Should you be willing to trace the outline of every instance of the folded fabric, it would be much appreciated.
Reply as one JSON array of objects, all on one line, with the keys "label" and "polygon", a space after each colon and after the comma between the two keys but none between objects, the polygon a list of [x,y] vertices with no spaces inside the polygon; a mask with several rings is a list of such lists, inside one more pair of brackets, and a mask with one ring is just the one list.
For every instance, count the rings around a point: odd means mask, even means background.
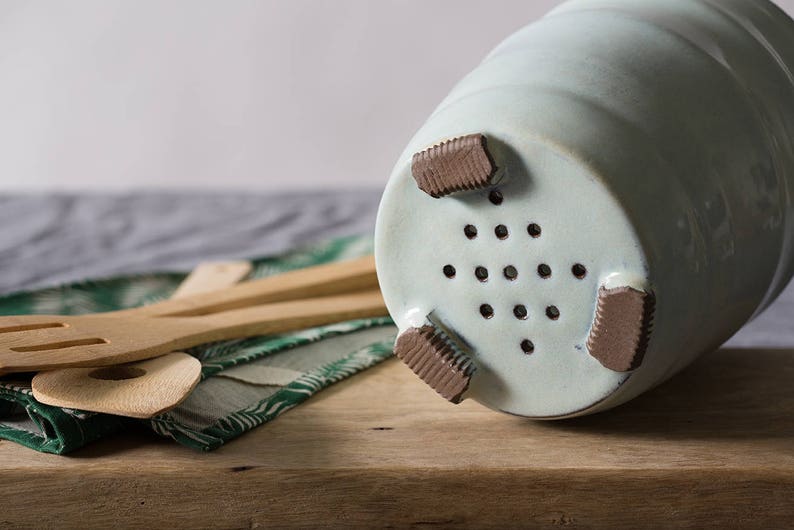
[{"label": "folded fabric", "polygon": [[[134,420],[111,415],[54,407],[39,403],[33,397],[30,385],[31,375],[13,374],[0,379],[0,436],[42,452],[65,454],[93,441],[142,423],[161,435],[193,448],[208,451],[274,418],[301,403],[322,389],[378,363],[391,355],[396,329],[388,317],[357,320],[314,328],[293,333],[215,343],[188,350],[202,362],[202,380],[188,399],[175,409],[149,420]],[[175,273],[159,273],[81,282],[48,289],[18,293],[0,297],[0,315],[21,314],[81,314],[133,307],[167,298],[186,275]],[[298,268],[366,255],[372,251],[372,240],[364,236],[333,240],[279,256],[255,259],[252,277],[262,277]]]}]

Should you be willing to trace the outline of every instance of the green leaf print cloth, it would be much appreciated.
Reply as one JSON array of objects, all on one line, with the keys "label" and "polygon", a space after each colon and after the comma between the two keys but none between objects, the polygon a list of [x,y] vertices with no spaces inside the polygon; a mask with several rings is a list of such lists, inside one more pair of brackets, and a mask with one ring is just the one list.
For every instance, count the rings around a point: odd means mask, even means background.
[{"label": "green leaf print cloth", "polygon": [[[391,355],[396,329],[388,317],[352,321],[284,334],[215,343],[187,350],[202,362],[202,380],[188,399],[175,409],[148,420],[136,420],[105,414],[60,408],[38,403],[33,397],[30,384],[31,374],[12,374],[0,379],[0,436],[42,452],[65,454],[103,437],[123,430],[141,422],[158,434],[195,449],[209,451],[295,407],[322,389],[380,362]],[[185,274],[159,273],[76,283],[48,289],[18,293],[0,297],[0,315],[25,314],[78,314],[107,311],[147,304],[167,298],[184,278]],[[362,256],[372,252],[371,238],[354,237],[334,240],[279,256],[254,260],[253,277],[262,277],[312,265]]]}]

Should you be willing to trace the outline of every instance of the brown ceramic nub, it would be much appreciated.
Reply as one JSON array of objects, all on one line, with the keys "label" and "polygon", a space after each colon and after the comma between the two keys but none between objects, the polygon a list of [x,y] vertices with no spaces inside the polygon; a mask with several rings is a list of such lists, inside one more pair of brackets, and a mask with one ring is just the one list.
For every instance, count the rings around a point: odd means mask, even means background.
[{"label": "brown ceramic nub", "polygon": [[651,293],[627,287],[608,289],[601,287],[599,294],[594,322],[587,341],[588,352],[606,368],[619,372],[627,372],[639,368],[646,351],[651,331],[656,297]]},{"label": "brown ceramic nub", "polygon": [[443,332],[430,325],[419,328],[411,328],[400,335],[396,341],[394,350],[397,357],[403,361],[426,383],[442,396],[453,403],[459,403],[462,395],[468,388],[471,377],[475,369],[468,356],[459,350]]},{"label": "brown ceramic nub", "polygon": [[412,174],[420,189],[434,198],[440,198],[459,191],[480,189],[489,186],[496,171],[496,167],[487,149],[485,136],[479,133],[452,139],[415,154],[412,161]]}]

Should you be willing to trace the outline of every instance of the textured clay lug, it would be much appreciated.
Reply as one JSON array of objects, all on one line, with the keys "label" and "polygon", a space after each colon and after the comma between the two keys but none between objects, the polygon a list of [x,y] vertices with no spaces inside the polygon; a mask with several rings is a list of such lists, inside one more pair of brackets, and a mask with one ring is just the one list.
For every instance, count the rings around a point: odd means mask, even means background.
[{"label": "textured clay lug", "polygon": [[475,369],[468,356],[457,349],[443,333],[432,326],[424,326],[420,328],[411,328],[400,335],[395,344],[395,355],[408,365],[420,378],[443,397],[453,403],[459,403],[464,392],[468,389],[471,377]]},{"label": "textured clay lug", "polygon": [[621,287],[610,289],[600,287],[594,322],[587,340],[587,347],[591,356],[595,358],[605,367],[617,372],[627,372],[637,369],[642,363],[649,341],[656,301],[653,293],[638,290],[628,287]]},{"label": "textured clay lug", "polygon": [[480,189],[490,186],[497,169],[488,150],[485,136],[479,133],[452,139],[415,154],[412,161],[412,174],[420,189],[434,198],[440,198],[458,192]]}]

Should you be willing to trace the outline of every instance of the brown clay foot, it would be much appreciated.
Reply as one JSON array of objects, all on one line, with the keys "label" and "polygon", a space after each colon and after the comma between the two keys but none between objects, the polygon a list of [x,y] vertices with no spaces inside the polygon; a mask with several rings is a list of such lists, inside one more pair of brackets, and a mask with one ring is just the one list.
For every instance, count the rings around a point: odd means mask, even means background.
[{"label": "brown clay foot", "polygon": [[412,162],[412,174],[420,189],[434,198],[440,198],[457,192],[481,189],[490,186],[497,169],[488,150],[485,136],[478,133],[452,139],[414,154]]},{"label": "brown clay foot", "polygon": [[637,369],[641,364],[647,349],[652,328],[653,316],[655,308],[655,298],[654,293],[629,287],[606,288],[600,287],[594,321],[587,340],[587,346],[589,353],[607,368],[619,372],[627,372]]},{"label": "brown clay foot", "polygon": [[420,378],[443,397],[453,403],[459,403],[463,394],[468,388],[475,367],[468,356],[457,348],[445,333],[433,326],[427,325],[420,328],[411,328],[402,333],[397,339],[395,346],[395,355],[408,365]]}]

